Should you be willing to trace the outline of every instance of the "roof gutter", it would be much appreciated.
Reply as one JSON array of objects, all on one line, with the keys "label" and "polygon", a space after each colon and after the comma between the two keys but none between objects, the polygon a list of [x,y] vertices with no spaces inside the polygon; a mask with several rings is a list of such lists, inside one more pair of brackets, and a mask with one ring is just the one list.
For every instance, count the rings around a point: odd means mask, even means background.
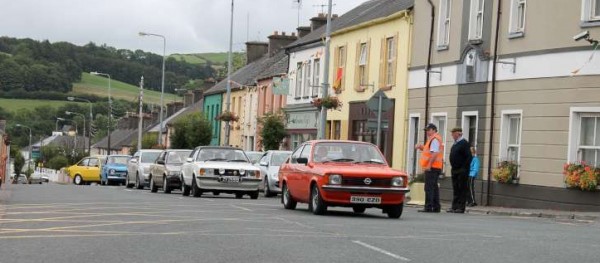
[{"label": "roof gutter", "polygon": [[408,10],[403,10],[401,11],[388,16],[371,20],[352,26],[341,29],[332,33],[331,36],[339,35],[342,34],[361,29],[367,27],[369,27],[387,22],[393,20],[401,18],[408,16],[409,12]]}]

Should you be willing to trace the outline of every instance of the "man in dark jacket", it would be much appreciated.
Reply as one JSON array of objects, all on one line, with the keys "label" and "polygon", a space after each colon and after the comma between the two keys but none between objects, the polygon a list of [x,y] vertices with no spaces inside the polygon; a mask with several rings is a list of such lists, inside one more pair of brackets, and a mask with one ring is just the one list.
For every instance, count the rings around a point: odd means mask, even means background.
[{"label": "man in dark jacket", "polygon": [[452,207],[446,211],[452,213],[464,213],[468,191],[468,179],[471,159],[473,158],[470,149],[470,144],[462,136],[462,129],[457,127],[457,128],[452,129],[452,136],[454,140],[454,143],[451,149],[450,158],[453,189],[453,198]]}]

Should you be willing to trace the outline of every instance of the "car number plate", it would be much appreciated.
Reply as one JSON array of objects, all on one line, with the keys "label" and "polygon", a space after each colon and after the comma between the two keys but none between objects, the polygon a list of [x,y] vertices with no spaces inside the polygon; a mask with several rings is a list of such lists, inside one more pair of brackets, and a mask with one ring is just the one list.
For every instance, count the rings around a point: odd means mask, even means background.
[{"label": "car number plate", "polygon": [[381,198],[379,197],[358,196],[357,196],[351,196],[350,202],[352,203],[367,204],[380,204],[381,202]]},{"label": "car number plate", "polygon": [[240,178],[235,176],[224,176],[226,177],[222,177],[222,182],[229,183],[238,183],[240,182]]}]

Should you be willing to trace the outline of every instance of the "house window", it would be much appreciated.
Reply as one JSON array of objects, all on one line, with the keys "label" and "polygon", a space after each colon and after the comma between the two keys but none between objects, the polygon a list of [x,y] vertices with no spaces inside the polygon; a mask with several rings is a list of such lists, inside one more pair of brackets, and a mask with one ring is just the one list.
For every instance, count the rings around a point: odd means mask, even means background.
[{"label": "house window", "polygon": [[367,43],[361,43],[359,47],[358,68],[359,86],[363,86],[367,84],[367,51],[368,53],[367,47]]},{"label": "house window", "polygon": [[476,111],[473,111],[469,112],[463,112],[462,115],[462,121],[463,137],[469,142],[472,147],[476,147],[477,145],[478,118],[478,112]]},{"label": "house window", "polygon": [[469,27],[469,40],[481,40],[482,38],[483,27],[484,15],[484,4],[485,0],[471,0],[471,7]]},{"label": "house window", "polygon": [[311,93],[312,88],[311,85],[311,64],[309,60],[305,65],[305,71],[304,73],[305,77],[304,86],[304,98],[308,98]]},{"label": "house window", "polygon": [[394,53],[395,49],[395,41],[394,37],[391,37],[386,39],[386,61],[385,59],[386,67],[385,82],[386,86],[392,86],[394,83],[394,63],[396,54]]},{"label": "house window", "polygon": [[521,121],[522,115],[521,111],[502,111],[501,130],[501,142],[500,149],[501,151],[499,156],[502,161],[510,161],[519,162],[521,137]]},{"label": "house window", "polygon": [[295,98],[301,98],[302,94],[302,81],[303,75],[302,64],[300,61],[297,65],[296,76],[296,85],[295,89],[296,93],[295,94]]},{"label": "house window", "polygon": [[599,22],[600,20],[600,0],[583,0],[582,17],[582,21],[585,22]]},{"label": "house window", "polygon": [[465,69],[465,82],[475,82],[477,79],[476,75],[477,75],[477,56],[476,50],[472,49],[474,50],[469,51],[465,57],[464,61]]},{"label": "house window", "polygon": [[594,107],[596,108],[572,108],[571,110],[569,140],[569,162],[584,162],[592,166],[600,167],[600,108]]},{"label": "house window", "polygon": [[315,97],[318,95],[319,91],[320,90],[318,90],[321,84],[320,81],[320,61],[319,59],[315,59],[313,63],[314,63],[313,70],[313,79],[312,96]]},{"label": "house window", "polygon": [[509,34],[518,35],[524,33],[525,22],[526,8],[526,0],[512,0],[511,7],[510,23],[510,27]]},{"label": "house window", "polygon": [[449,44],[450,30],[450,24],[451,4],[451,0],[440,0],[439,7],[440,5],[440,11],[439,16],[440,18],[438,28],[438,49],[447,49]]},{"label": "house window", "polygon": [[333,138],[335,140],[340,140],[341,136],[341,121],[337,120],[333,122],[334,129]]},{"label": "house window", "polygon": [[336,92],[341,92],[343,89],[344,78],[345,74],[346,50],[345,46],[341,46],[337,48],[336,53],[336,58],[334,59],[336,68],[336,70],[334,73],[334,82],[332,87],[333,87]]}]

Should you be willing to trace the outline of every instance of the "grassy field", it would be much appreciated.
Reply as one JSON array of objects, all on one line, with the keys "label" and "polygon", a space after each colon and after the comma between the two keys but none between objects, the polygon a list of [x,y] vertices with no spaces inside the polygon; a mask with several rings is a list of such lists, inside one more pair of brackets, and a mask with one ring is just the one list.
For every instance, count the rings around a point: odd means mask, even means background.
[{"label": "grassy field", "polygon": [[[98,96],[107,97],[108,95],[108,80],[104,77],[92,75],[88,73],[83,73],[82,75],[81,82],[73,84],[73,92],[75,95],[80,94],[93,94]],[[111,95],[115,98],[130,101],[137,101],[137,97],[139,93],[139,87],[135,86],[115,80],[111,80]],[[160,104],[160,92],[148,90],[144,90],[144,103]],[[165,93],[164,100],[164,104],[174,101],[181,100],[177,95]]]},{"label": "grassy field", "polygon": [[33,109],[40,106],[46,106],[57,107],[61,106],[65,104],[70,104],[74,103],[79,104],[85,104],[87,107],[87,103],[71,102],[67,101],[39,100],[17,99],[10,99],[0,98],[0,107],[1,107],[9,111],[18,111],[22,109]]},{"label": "grassy field", "polygon": [[173,54],[169,56],[172,57],[180,61],[184,61],[188,63],[195,64],[205,64],[207,61],[201,57],[200,58],[199,54]]},{"label": "grassy field", "polygon": [[[213,53],[204,53],[182,54],[173,54],[169,56],[176,58],[174,59],[185,61],[189,63],[196,64],[204,64],[208,61],[212,62],[212,64],[217,65],[224,65],[227,63],[228,53],[226,52],[217,52]],[[237,52],[234,53],[238,54]]]}]

